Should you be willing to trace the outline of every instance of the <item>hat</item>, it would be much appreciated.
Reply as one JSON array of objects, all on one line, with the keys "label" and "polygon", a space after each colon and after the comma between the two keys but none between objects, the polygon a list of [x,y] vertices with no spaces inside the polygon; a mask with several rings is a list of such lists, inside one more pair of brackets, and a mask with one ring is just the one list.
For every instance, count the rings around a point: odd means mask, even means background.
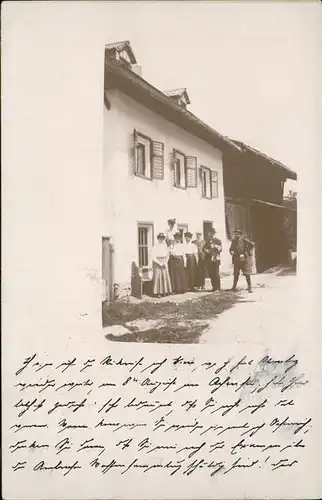
[{"label": "hat", "polygon": [[215,234],[217,232],[216,229],[212,228],[210,231],[210,234]]},{"label": "hat", "polygon": [[180,238],[181,240],[181,233],[180,232],[176,232],[173,236],[175,237],[173,238]]},{"label": "hat", "polygon": [[176,220],[175,218],[170,218],[172,219],[168,219],[167,223],[168,221],[168,225],[169,223],[174,224],[175,224]]},{"label": "hat", "polygon": [[242,231],[239,229],[234,229],[233,233],[238,234],[242,234]]},{"label": "hat", "polygon": [[202,235],[202,232],[196,232],[195,234],[197,235],[195,236]]},{"label": "hat", "polygon": [[165,237],[164,233],[160,233],[157,235],[157,239],[165,239]]},{"label": "hat", "polygon": [[192,238],[192,233],[191,232],[187,232],[183,235],[186,237],[188,237]]}]

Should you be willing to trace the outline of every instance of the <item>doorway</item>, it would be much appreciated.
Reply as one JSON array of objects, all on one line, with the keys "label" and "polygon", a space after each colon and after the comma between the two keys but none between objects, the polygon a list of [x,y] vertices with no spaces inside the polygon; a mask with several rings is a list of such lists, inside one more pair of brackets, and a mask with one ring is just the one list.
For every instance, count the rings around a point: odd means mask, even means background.
[{"label": "doorway", "polygon": [[113,289],[114,284],[113,269],[113,246],[110,241],[110,237],[102,237],[102,277],[103,287],[102,294],[103,294],[102,298],[102,302],[106,302],[109,303],[113,300],[114,296]]},{"label": "doorway", "polygon": [[208,236],[211,231],[212,231],[213,227],[213,222],[211,221],[203,221],[203,237],[205,241],[208,239]]}]

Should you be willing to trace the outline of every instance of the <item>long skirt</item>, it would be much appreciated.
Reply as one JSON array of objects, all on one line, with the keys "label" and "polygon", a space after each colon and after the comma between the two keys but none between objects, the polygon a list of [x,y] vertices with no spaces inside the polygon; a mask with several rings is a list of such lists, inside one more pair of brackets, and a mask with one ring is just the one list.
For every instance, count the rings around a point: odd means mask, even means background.
[{"label": "long skirt", "polygon": [[200,288],[204,288],[205,282],[206,266],[205,259],[199,257],[199,259],[196,268],[197,268],[196,277],[196,287]]},{"label": "long skirt", "polygon": [[196,286],[197,274],[197,264],[196,260],[195,255],[191,254],[186,254],[186,260],[187,258],[186,267],[186,278],[187,286],[188,290],[192,290]]},{"label": "long skirt", "polygon": [[162,268],[156,263],[154,261],[153,266],[153,295],[164,295],[172,293],[172,290],[168,267]]},{"label": "long skirt", "polygon": [[170,256],[169,263],[169,271],[172,289],[172,293],[183,293],[187,290],[186,281],[186,277],[184,264],[183,257],[179,256]]}]

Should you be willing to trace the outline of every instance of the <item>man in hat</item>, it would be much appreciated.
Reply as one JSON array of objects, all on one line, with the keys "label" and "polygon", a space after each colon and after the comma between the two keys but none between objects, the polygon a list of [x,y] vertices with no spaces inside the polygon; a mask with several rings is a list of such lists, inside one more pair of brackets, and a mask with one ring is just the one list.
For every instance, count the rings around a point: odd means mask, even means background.
[{"label": "man in hat", "polygon": [[196,235],[196,239],[192,242],[196,245],[198,254],[198,259],[196,277],[196,286],[199,291],[204,290],[205,283],[206,265],[205,261],[206,255],[204,251],[205,242],[202,238],[202,233],[197,231]]},{"label": "man in hat", "polygon": [[233,284],[232,291],[236,291],[240,273],[242,271],[246,279],[248,287],[248,292],[251,293],[252,291],[251,279],[252,257],[252,251],[254,247],[254,242],[243,236],[241,230],[235,230],[232,241],[229,251],[232,256],[232,260],[234,268],[234,279]]},{"label": "man in hat", "polygon": [[207,264],[209,276],[211,280],[212,287],[212,291],[219,291],[221,287],[220,280],[220,254],[222,250],[222,244],[221,240],[216,237],[216,231],[214,228],[210,233],[207,241],[204,246],[204,251],[207,256]]}]

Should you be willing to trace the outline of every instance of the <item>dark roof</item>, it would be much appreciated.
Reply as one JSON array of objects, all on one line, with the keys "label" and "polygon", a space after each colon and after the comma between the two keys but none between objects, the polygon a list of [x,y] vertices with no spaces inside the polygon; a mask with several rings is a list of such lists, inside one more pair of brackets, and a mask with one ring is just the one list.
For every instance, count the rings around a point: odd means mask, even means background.
[{"label": "dark roof", "polygon": [[177,104],[163,92],[159,90],[145,80],[139,75],[134,72],[121,62],[106,58],[105,63],[105,79],[104,90],[107,91],[110,89],[117,88],[170,121],[223,152],[229,150],[240,151],[240,148],[231,140],[213,129],[188,110]]},{"label": "dark roof", "polygon": [[239,146],[243,153],[248,153],[246,152],[253,154],[258,157],[275,167],[282,170],[288,178],[293,180],[297,180],[297,173],[293,170],[283,164],[258,150],[248,145],[247,145],[240,141],[230,139],[235,143],[235,144]]}]

